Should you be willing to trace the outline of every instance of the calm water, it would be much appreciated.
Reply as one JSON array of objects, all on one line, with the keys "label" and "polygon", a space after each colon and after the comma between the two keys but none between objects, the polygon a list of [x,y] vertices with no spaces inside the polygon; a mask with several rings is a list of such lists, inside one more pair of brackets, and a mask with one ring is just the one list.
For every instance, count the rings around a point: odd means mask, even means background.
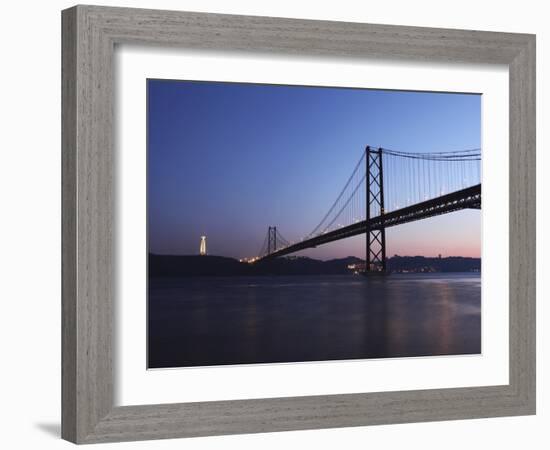
[{"label": "calm water", "polygon": [[231,364],[308,361],[481,353],[481,284],[479,274],[413,274],[393,275],[379,279],[368,279],[360,275],[320,276],[202,278],[150,280],[149,288],[149,364],[150,368]]}]

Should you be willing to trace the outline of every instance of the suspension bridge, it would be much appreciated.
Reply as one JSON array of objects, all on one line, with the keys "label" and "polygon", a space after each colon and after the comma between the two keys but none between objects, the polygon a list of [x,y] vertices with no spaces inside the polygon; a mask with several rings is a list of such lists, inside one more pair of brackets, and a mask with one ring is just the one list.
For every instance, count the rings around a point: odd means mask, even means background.
[{"label": "suspension bridge", "polygon": [[291,254],[299,251],[361,234],[366,234],[366,246],[365,273],[386,273],[386,228],[464,209],[481,209],[481,149],[475,149],[430,153],[414,153],[367,146],[338,196],[316,227],[307,235],[296,241],[288,241],[275,226],[269,226],[260,253],[249,262],[259,262]]}]

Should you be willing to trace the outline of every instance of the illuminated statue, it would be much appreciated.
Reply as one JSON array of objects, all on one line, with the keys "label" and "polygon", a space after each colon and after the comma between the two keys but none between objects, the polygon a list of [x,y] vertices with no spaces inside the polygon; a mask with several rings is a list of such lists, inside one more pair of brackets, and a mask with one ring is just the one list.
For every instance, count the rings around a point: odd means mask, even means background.
[{"label": "illuminated statue", "polygon": [[206,245],[206,236],[201,236],[199,253],[203,256],[207,254]]}]

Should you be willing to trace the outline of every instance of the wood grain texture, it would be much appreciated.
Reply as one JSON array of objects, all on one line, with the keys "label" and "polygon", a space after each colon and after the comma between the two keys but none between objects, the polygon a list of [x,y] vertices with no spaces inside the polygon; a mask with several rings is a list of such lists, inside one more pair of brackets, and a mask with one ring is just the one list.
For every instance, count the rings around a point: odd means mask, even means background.
[{"label": "wood grain texture", "polygon": [[[62,300],[63,392],[62,436],[71,442],[85,443],[258,432],[531,414],[535,413],[535,39],[533,35],[318,21],[87,6],[78,6],[62,12],[63,166],[63,296]],[[294,54],[301,56],[322,55],[333,58],[375,58],[498,64],[509,65],[510,79],[510,384],[502,386],[300,397],[159,405],[113,407],[113,373],[112,362],[114,297],[113,226],[114,200],[113,163],[115,159],[113,115],[113,55],[115,43],[173,46],[193,49]]]},{"label": "wood grain texture", "polygon": [[535,339],[536,331],[535,301],[536,271],[536,177],[535,163],[536,142],[535,41],[533,38],[519,53],[509,65],[510,79],[510,183],[509,187],[510,215],[509,225],[510,241],[510,278],[509,282],[510,302],[510,384],[518,389],[518,396],[535,411],[536,353]]},{"label": "wood grain texture", "polygon": [[76,211],[77,207],[76,198],[76,83],[76,10],[73,9],[62,15],[62,34],[64,38],[62,44],[62,221],[62,436],[72,441],[76,441],[76,353],[76,337],[75,333],[77,300],[76,285]]}]

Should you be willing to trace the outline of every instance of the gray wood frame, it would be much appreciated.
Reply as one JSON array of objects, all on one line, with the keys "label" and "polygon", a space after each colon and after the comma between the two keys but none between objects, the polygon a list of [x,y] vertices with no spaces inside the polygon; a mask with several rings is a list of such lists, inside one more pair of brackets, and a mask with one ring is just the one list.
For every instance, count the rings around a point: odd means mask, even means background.
[{"label": "gray wood frame", "polygon": [[[410,422],[535,414],[535,39],[533,35],[259,17],[86,6],[76,6],[62,12],[62,175],[62,234],[62,437],[73,442],[82,443],[264,432]],[[510,381],[508,385],[481,387],[207,402],[113,407],[112,341],[113,337],[113,151],[113,51],[117,43],[135,43],[203,49],[254,51],[357,58],[374,57],[419,60],[503,64],[509,67],[510,93]]]}]

